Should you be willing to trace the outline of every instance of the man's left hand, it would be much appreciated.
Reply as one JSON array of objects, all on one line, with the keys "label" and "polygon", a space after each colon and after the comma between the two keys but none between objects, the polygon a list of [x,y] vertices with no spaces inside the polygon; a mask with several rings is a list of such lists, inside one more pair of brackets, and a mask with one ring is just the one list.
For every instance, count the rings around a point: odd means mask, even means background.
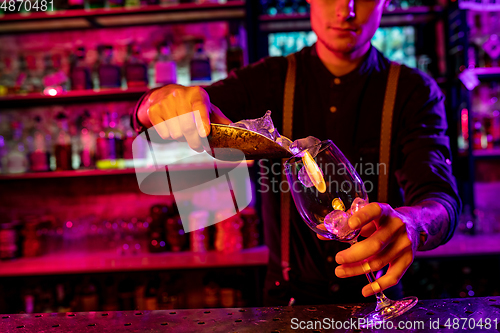
[{"label": "man's left hand", "polygon": [[[361,235],[368,238],[353,245],[347,249],[336,254],[336,262],[341,265],[336,268],[335,273],[340,279],[364,274],[362,264],[366,260],[373,272],[377,271],[389,264],[388,272],[377,280],[378,286],[369,284],[362,289],[362,294],[366,297],[374,294],[379,287],[384,290],[397,284],[413,261],[419,240],[419,235],[413,227],[414,223],[411,213],[412,207],[404,207],[394,210],[390,205],[382,203],[370,203],[351,216],[349,220],[349,225],[352,230],[361,229]],[[323,237],[318,235],[319,239],[329,240]]]}]

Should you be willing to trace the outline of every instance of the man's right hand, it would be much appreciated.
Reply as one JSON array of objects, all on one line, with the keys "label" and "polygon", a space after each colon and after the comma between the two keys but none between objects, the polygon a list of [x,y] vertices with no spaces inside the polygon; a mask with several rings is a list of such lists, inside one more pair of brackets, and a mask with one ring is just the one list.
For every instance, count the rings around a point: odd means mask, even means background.
[{"label": "man's right hand", "polygon": [[148,128],[154,126],[160,136],[164,139],[172,139],[182,141],[186,141],[193,150],[200,152],[204,150],[200,137],[206,137],[210,132],[210,128],[211,121],[216,123],[227,124],[232,123],[217,107],[211,104],[207,92],[202,88],[197,86],[193,87],[186,87],[179,85],[168,85],[152,92],[149,96],[147,101],[143,101],[138,112],[138,118],[141,123]]}]

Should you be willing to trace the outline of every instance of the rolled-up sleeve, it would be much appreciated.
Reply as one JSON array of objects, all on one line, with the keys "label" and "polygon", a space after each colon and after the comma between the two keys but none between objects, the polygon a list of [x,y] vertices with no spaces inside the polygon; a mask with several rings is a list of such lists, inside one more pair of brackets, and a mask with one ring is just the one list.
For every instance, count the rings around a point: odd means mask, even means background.
[{"label": "rolled-up sleeve", "polygon": [[444,206],[448,213],[450,223],[447,235],[442,244],[446,243],[452,237],[457,225],[458,217],[461,210],[461,201],[458,194],[456,182],[452,172],[450,146],[449,138],[446,134],[447,127],[446,114],[444,103],[444,96],[435,81],[422,74],[417,76],[422,82],[416,82],[413,91],[405,102],[404,109],[405,116],[402,121],[399,137],[399,149],[402,153],[399,162],[399,167],[396,171],[396,178],[404,194],[405,205],[413,205],[426,200],[433,200]]}]

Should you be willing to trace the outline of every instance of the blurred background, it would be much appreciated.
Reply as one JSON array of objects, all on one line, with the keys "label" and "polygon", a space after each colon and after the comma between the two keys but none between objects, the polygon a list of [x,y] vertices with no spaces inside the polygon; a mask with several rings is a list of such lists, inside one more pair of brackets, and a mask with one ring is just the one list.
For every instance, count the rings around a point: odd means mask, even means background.
[{"label": "blurred background", "polygon": [[[28,0],[12,7],[7,1],[0,11],[0,313],[232,307],[262,305],[261,291],[269,252],[263,243],[256,178],[257,166],[249,163],[252,181],[234,190],[246,192],[254,198],[250,206],[235,217],[196,232],[184,234],[178,212],[180,204],[193,210],[190,223],[209,221],[224,213],[216,209],[214,193],[187,192],[175,202],[171,196],[149,196],[140,192],[133,167],[152,169],[153,161],[146,147],[136,147],[140,153],[133,164],[132,145],[135,135],[128,116],[147,89],[171,83],[204,86],[226,77],[228,72],[267,56],[285,56],[317,41],[309,22],[309,4],[304,0],[217,1],[211,0]],[[500,69],[498,61],[500,54],[500,4],[450,0],[394,0],[384,13],[381,26],[371,42],[389,58],[432,75],[445,94],[455,171],[464,207],[455,236],[446,246],[419,255],[403,279],[405,292],[423,299],[500,295],[500,207],[494,197],[500,189]],[[214,165],[202,158],[194,163],[175,165],[187,175]],[[187,152],[174,142],[165,151],[173,160],[181,160]]]}]

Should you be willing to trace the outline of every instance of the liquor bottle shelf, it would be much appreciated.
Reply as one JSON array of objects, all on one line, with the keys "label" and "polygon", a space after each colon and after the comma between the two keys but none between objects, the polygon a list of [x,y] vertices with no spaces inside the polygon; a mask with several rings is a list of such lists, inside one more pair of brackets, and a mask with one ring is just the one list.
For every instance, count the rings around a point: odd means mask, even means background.
[{"label": "liquor bottle shelf", "polygon": [[500,149],[496,148],[498,149],[494,149],[474,150],[474,153],[473,151],[474,158],[487,159],[491,159],[500,158]]},{"label": "liquor bottle shelf", "polygon": [[500,79],[500,67],[488,67],[482,68],[478,67],[471,70],[477,75],[478,79],[485,80],[493,80]]},{"label": "liquor bottle shelf", "polygon": [[201,22],[219,20],[241,19],[245,17],[244,1],[229,1],[223,4],[183,4],[168,6],[156,5],[141,7],[101,9],[87,9],[65,10],[50,12],[36,12],[24,14],[11,14],[0,17],[0,33],[38,32],[43,31],[110,27],[151,24],[186,22]]},{"label": "liquor bottle shelf", "polygon": [[[473,150],[473,157],[476,159],[495,159],[500,158],[500,148],[495,148],[497,149],[479,149]],[[466,158],[468,155],[467,151],[459,151],[459,157]]]},{"label": "liquor bottle shelf", "polygon": [[[39,172],[33,172],[17,174],[0,174],[0,180],[12,180],[35,179],[58,178],[84,177],[95,176],[101,176],[122,175],[140,173],[146,173],[156,170],[153,168],[141,168],[137,169],[131,168],[127,168],[123,169],[115,169],[103,170],[99,169],[91,170],[79,170],[61,171]],[[169,165],[169,171],[183,171],[202,170],[215,167],[213,163],[191,163],[189,164],[179,164]],[[218,168],[230,168],[234,167],[239,163],[227,162],[222,163],[218,162],[217,164]],[[248,160],[246,165],[251,166],[253,162]]]},{"label": "liquor bottle shelf", "polygon": [[[407,24],[416,24],[428,22],[434,20],[438,14],[440,16],[443,12],[443,8],[439,6],[420,6],[404,9],[400,8],[392,10],[384,10],[381,22],[381,26],[393,26]],[[309,13],[304,14],[289,14],[263,15],[259,16],[260,28],[263,31],[271,32],[305,30],[311,30],[309,18]]]},{"label": "liquor bottle shelf", "polygon": [[136,88],[127,88],[129,89],[116,88],[89,90],[82,90],[70,91],[55,95],[56,96],[45,95],[42,93],[33,93],[4,96],[0,97],[0,102],[2,105],[2,109],[7,108],[26,107],[24,106],[36,105],[38,106],[59,103],[81,103],[82,101],[89,102],[98,102],[115,100],[119,99],[124,100],[138,100],[145,92],[149,90],[147,87],[140,87]]},{"label": "liquor bottle shelf", "polygon": [[79,253],[56,254],[30,258],[21,258],[3,262],[0,266],[0,276],[19,276],[52,275],[109,272],[155,270],[165,270],[228,267],[259,266],[267,265],[269,252],[265,245],[232,253],[225,253],[213,251],[202,253],[187,252],[143,253],[135,255],[121,255],[113,251],[93,253]]},{"label": "liquor bottle shelf", "polygon": [[450,257],[468,256],[495,255],[500,254],[500,234],[490,234],[468,235],[456,233],[448,243],[430,251],[418,251],[415,256],[418,258]]}]

